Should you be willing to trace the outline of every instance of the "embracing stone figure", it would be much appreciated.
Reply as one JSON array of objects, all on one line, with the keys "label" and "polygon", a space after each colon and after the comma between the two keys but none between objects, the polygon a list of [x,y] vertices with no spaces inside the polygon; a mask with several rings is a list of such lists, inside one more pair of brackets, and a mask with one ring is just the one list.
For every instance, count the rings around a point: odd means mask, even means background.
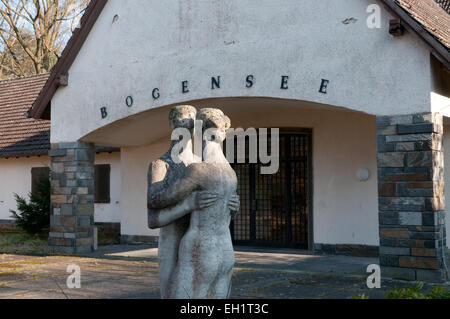
[{"label": "embracing stone figure", "polygon": [[[178,142],[174,141],[166,154],[150,165],[148,176],[149,185],[148,192],[148,212],[150,228],[161,228],[159,242],[160,281],[162,298],[227,298],[229,291],[229,283],[234,262],[234,254],[228,227],[231,215],[238,211],[240,203],[236,191],[236,176],[223,155],[220,144],[214,143],[220,148],[210,146],[206,148],[205,159],[212,159],[218,167],[223,166],[220,171],[230,175],[233,186],[224,191],[224,187],[216,188],[213,181],[206,182],[204,178],[216,173],[216,177],[226,177],[203,163],[193,164],[194,160],[192,149],[192,141],[188,142],[176,161],[172,158],[172,150]],[[207,239],[203,230],[209,227],[202,219],[209,221],[215,217],[210,213],[215,211],[222,204],[223,221],[215,220],[208,232],[215,232],[216,222],[220,222],[226,229],[228,234],[224,243],[214,247],[210,245],[209,252],[221,256],[220,250],[225,247],[229,256],[227,268],[218,257],[211,261],[210,256],[204,255],[209,263],[214,263],[206,268],[214,270],[205,272],[204,266],[205,258],[198,258],[199,252],[192,251],[192,239],[192,234],[196,233],[196,237]],[[172,129],[185,128],[193,132],[196,109],[191,106],[180,106],[172,109],[169,117]],[[229,119],[219,110],[202,110],[198,116],[202,119],[206,119],[203,123],[216,129],[219,137],[225,139],[225,130],[230,126]],[[219,266],[226,270],[226,280],[216,272]],[[210,273],[209,277],[214,276],[213,283],[208,283],[200,277]],[[206,292],[204,288],[199,291],[198,287],[208,287]],[[205,140],[205,147],[210,142]],[[186,258],[192,261],[186,263]],[[218,156],[219,150],[222,157]],[[200,245],[199,250],[204,250]]]}]

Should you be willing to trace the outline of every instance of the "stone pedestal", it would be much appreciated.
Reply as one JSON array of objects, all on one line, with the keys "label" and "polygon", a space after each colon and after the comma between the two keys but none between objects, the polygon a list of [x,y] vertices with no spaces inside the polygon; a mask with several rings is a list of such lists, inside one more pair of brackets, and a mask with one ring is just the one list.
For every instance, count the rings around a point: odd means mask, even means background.
[{"label": "stone pedestal", "polygon": [[443,118],[438,114],[427,113],[377,118],[378,158],[379,211],[380,243],[380,263],[382,267],[382,275],[400,279],[426,281],[444,281],[448,280],[445,262],[446,246],[444,179],[443,127]]},{"label": "stone pedestal", "polygon": [[73,143],[65,143],[53,144],[49,154],[51,158],[51,215],[49,241],[49,245],[55,252],[66,253],[81,253],[92,252],[94,243],[93,239],[94,213],[94,167],[95,149],[93,144],[78,142]]}]

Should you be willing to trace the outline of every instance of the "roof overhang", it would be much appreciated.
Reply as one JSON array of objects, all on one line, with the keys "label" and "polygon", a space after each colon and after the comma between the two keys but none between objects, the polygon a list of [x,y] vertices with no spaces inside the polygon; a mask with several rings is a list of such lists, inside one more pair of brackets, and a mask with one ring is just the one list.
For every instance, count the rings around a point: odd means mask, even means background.
[{"label": "roof overhang", "polygon": [[48,112],[51,100],[58,87],[60,87],[63,81],[61,80],[66,78],[69,70],[82,47],[96,21],[108,1],[109,0],[91,0],[80,22],[80,27],[74,31],[63,52],[58,62],[52,71],[49,78],[29,112],[29,116],[38,119],[42,118],[46,119],[50,119],[50,112]]},{"label": "roof overhang", "polygon": [[448,69],[450,69],[450,51],[438,40],[433,36],[419,23],[404,10],[393,0],[378,0],[383,4],[387,11],[391,13],[395,17],[401,20],[406,30],[419,37],[429,48],[434,56]]}]

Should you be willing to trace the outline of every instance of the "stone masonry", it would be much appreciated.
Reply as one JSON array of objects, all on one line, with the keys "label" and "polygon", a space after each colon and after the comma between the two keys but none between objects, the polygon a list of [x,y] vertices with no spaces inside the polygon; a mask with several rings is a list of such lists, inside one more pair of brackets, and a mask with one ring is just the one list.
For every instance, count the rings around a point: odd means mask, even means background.
[{"label": "stone masonry", "polygon": [[51,218],[49,240],[49,245],[55,252],[62,253],[84,253],[93,251],[94,200],[94,167],[95,149],[93,144],[78,142],[73,143],[65,143],[53,144],[49,153],[51,160]]},{"label": "stone masonry", "polygon": [[446,247],[444,181],[443,120],[441,115],[433,113],[398,116],[377,117],[378,163],[380,249],[380,262],[382,269],[382,275],[399,279],[426,281],[448,281],[447,266],[445,261]]}]

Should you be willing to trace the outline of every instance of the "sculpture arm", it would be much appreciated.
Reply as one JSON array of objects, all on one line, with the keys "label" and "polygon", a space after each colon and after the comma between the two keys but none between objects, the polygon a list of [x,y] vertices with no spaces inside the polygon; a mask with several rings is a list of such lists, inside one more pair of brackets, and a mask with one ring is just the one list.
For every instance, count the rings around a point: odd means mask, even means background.
[{"label": "sculpture arm", "polygon": [[157,209],[161,207],[170,207],[175,205],[185,199],[195,191],[200,190],[200,180],[202,175],[197,173],[198,171],[193,164],[186,169],[186,174],[175,182],[169,187],[158,192],[154,192],[151,196],[148,201],[148,209]]},{"label": "sculpture arm", "polygon": [[148,208],[148,218],[149,228],[154,229],[164,227],[172,223],[178,219],[190,213],[194,210],[195,206],[195,198],[196,194],[193,194],[175,206],[171,208],[165,209],[156,209]]},{"label": "sculpture arm", "polygon": [[150,229],[155,229],[167,226],[176,220],[190,213],[195,210],[203,210],[215,204],[219,195],[205,191],[202,192],[195,192],[179,203],[175,206],[171,208],[164,209],[158,210],[150,208],[148,210],[148,219]]},{"label": "sculpture arm", "polygon": [[[164,181],[167,175],[168,165],[164,161],[158,160],[151,163],[149,167],[147,179],[148,181],[148,185],[147,198],[148,204],[151,200],[153,195],[159,192],[163,191],[164,185]],[[163,206],[159,207],[153,207],[157,209],[164,208]]]},{"label": "sculpture arm", "polygon": [[[147,179],[148,180],[147,201],[147,206],[150,207],[151,198],[154,194],[163,190],[164,184],[164,180],[166,176],[167,172],[167,165],[164,161],[158,160],[159,161],[152,162],[149,167]],[[148,226],[152,229],[160,228],[166,225],[167,220],[161,218],[164,213],[170,213],[173,211],[170,209],[161,209],[164,207],[154,207],[154,209],[148,209]],[[168,216],[172,221],[176,220],[176,216],[184,216],[183,202],[179,206],[174,208],[173,215]]]}]

